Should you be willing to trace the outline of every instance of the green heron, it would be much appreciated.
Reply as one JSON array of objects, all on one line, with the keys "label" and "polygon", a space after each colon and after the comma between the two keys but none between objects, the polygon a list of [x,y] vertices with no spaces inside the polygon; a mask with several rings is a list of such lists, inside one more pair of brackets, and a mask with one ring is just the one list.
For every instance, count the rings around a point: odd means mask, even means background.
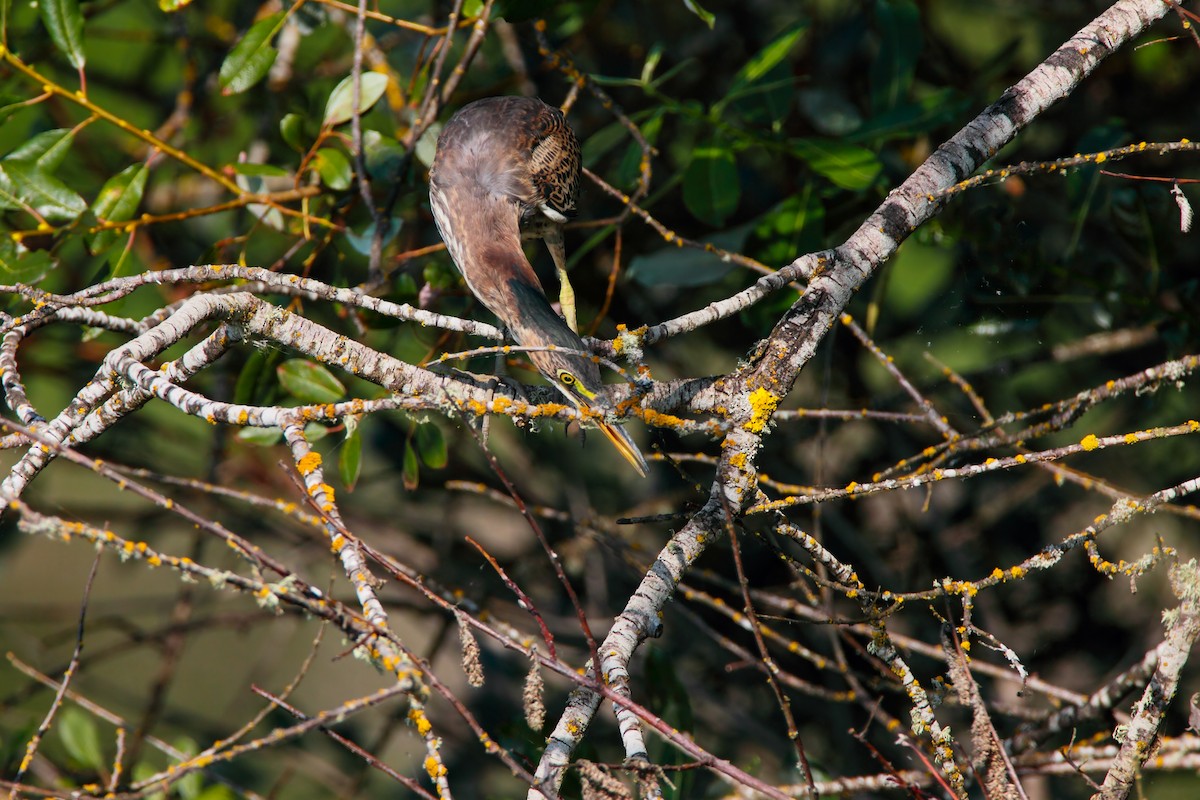
[{"label": "green heron", "polygon": [[[582,411],[610,412],[598,366],[589,356],[575,324],[574,297],[566,276],[562,226],[576,211],[580,166],[580,142],[560,111],[532,97],[492,97],[472,102],[453,115],[439,136],[430,175],[430,202],[437,226],[453,260],[473,294],[496,315],[519,345],[534,348],[528,355],[544,377]],[[554,260],[562,289],[560,298],[567,322],[555,313],[520,244],[523,238],[543,238]],[[626,431],[603,420],[598,427],[642,476],[648,465]]]}]

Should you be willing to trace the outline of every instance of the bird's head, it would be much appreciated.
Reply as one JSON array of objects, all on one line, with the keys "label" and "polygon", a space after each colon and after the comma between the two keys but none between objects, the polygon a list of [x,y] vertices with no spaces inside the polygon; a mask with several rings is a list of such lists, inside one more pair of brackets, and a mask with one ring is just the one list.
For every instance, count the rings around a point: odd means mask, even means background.
[{"label": "bird's head", "polygon": [[575,408],[585,415],[601,415],[596,421],[600,430],[622,455],[643,477],[647,474],[648,466],[640,451],[624,428],[607,423],[602,416],[614,410],[607,396],[598,364],[591,358],[580,353],[586,349],[583,341],[544,302],[525,305],[521,323],[510,326],[514,336],[521,345],[540,349],[529,351],[529,357],[542,375],[566,397]]}]

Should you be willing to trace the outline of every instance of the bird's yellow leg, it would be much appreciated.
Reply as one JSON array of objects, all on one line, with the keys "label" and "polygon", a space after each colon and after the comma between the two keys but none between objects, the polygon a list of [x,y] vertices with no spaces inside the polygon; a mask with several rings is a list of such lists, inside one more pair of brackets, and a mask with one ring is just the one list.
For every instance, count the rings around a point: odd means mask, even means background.
[{"label": "bird's yellow leg", "polygon": [[566,268],[565,245],[561,229],[557,228],[544,234],[544,240],[555,264],[557,276],[560,283],[560,290],[559,303],[566,322],[573,332],[579,332],[574,291],[570,283]]}]

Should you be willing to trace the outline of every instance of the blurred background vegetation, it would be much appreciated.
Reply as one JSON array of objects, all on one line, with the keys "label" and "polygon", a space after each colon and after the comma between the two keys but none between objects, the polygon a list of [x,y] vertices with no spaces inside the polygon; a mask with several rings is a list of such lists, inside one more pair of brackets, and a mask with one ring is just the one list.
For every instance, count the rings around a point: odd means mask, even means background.
[{"label": "blurred background vegetation", "polygon": [[[350,127],[331,100],[353,66],[353,4],[202,1],[168,12],[149,0],[98,0],[76,3],[16,1],[2,5],[7,48],[0,79],[0,282],[63,292],[147,270],[235,262],[298,274],[459,316],[490,319],[461,284],[431,222],[425,181],[439,123],[419,117],[439,36],[405,25],[444,26],[448,4],[372,1],[366,68],[387,77],[362,121],[378,221],[354,182]],[[571,80],[564,58],[608,94],[655,147],[652,182],[640,205],[673,233],[740,253],[772,269],[843,240],[928,155],[1108,4],[1102,2],[934,1],[703,3],[499,1],[480,50],[439,118],[476,97],[527,92],[570,107],[588,168],[626,194],[638,188],[640,149],[604,102]],[[847,309],[959,431],[976,430],[984,417],[942,373],[943,363],[968,380],[993,414],[1032,409],[1196,350],[1200,300],[1200,236],[1182,233],[1169,183],[1120,179],[1090,167],[1014,178],[953,195],[937,220],[917,231]],[[208,745],[261,707],[249,684],[280,690],[308,653],[318,624],[291,615],[280,620],[246,600],[105,557],[91,598],[87,652],[74,689],[188,751]],[[518,512],[456,481],[500,486],[471,434],[454,419],[367,417],[353,437],[336,428],[318,445],[339,468],[339,501],[356,534],[519,627],[527,619],[462,535],[481,540],[538,603],[578,666],[585,656],[571,611]],[[1019,469],[962,483],[818,506],[789,515],[857,568],[866,585],[914,592],[945,576],[979,579],[1081,529],[1113,503],[1090,484]],[[698,460],[639,481],[601,441],[547,422],[527,433],[497,419],[489,444],[525,499],[566,513],[543,522],[602,631],[677,521],[617,526],[620,517],[682,511],[703,501],[712,467]],[[1106,579],[1075,553],[1054,570],[980,595],[975,622],[1015,650],[1034,674],[1087,695],[1160,640],[1159,610],[1174,604],[1160,568],[1136,583]],[[798,781],[793,750],[761,675],[718,646],[715,632],[753,644],[736,623],[692,597],[636,661],[635,697],[719,755],[770,782]],[[567,232],[582,325],[601,337],[697,309],[753,283],[755,271],[669,242],[585,179],[579,224]],[[995,166],[1200,135],[1195,89],[1200,53],[1171,16],[1135,47],[1122,50],[994,159]],[[86,452],[127,466],[293,500],[298,496],[276,445],[151,404],[88,446]],[[0,648],[54,676],[68,660],[92,548],[20,535],[10,521],[0,532]],[[794,485],[842,486],[871,476],[941,440],[930,425],[811,417],[780,423],[758,459],[761,472]],[[109,527],[168,551],[218,565],[226,557],[177,519],[77,467],[58,463],[35,481],[25,499],[45,512]],[[313,734],[227,768],[236,785],[285,797],[384,796],[396,786],[323,738]],[[914,411],[910,398],[850,334],[835,329],[783,407]],[[739,315],[648,350],[653,377],[662,381],[729,373],[797,297],[788,289]],[[67,404],[122,335],[53,326],[24,342],[18,359],[32,402],[48,417]],[[207,491],[175,487],[169,491],[352,601],[317,530]],[[1196,444],[1185,437],[1089,454],[1070,466],[1139,497],[1197,475]],[[1029,444],[1039,449],[1196,418],[1200,392],[1188,381],[1100,405],[1068,429]],[[818,778],[874,773],[882,767],[844,732],[866,725],[870,713],[859,705],[805,697],[793,705]],[[500,743],[535,765],[543,742],[519,714],[523,662],[485,644],[486,690],[460,693]],[[276,404],[315,399],[289,381],[289,352],[246,348],[197,377],[194,388],[216,398]],[[65,787],[99,779],[113,760],[112,728],[72,706],[46,742],[36,778]],[[304,314],[412,363],[479,344],[458,336],[314,303]],[[447,764],[460,797],[518,797],[522,787],[442,707]],[[311,713],[385,682],[329,635],[293,700]],[[9,664],[0,665],[0,775],[9,778],[51,697]],[[1135,559],[1161,539],[1186,557],[1200,554],[1198,515],[1192,510],[1133,520],[1100,542],[1107,557]],[[453,626],[399,586],[381,590],[413,647],[449,677],[458,673]],[[356,717],[339,729],[410,775],[423,752],[395,709]],[[753,584],[805,600],[765,536],[744,541]],[[742,607],[724,545],[703,559],[694,585]],[[1143,176],[1198,178],[1194,153],[1126,160],[1111,169]],[[149,287],[103,308],[136,319],[193,291],[194,286]],[[638,428],[647,451],[715,455],[715,441]],[[87,101],[213,170],[208,176],[71,99],[85,74]],[[279,203],[311,219],[240,205],[216,175],[250,192],[297,192]],[[600,761],[621,760],[610,714],[601,712],[583,754]],[[895,617],[897,629],[935,643],[941,622],[925,607]],[[1190,773],[1147,777],[1155,797],[1194,797],[1200,782]],[[1077,776],[1029,779],[1041,797],[1088,797],[1091,791]],[[830,631],[786,619],[772,622],[817,652],[830,653]],[[783,668],[831,691],[844,688],[837,676],[782,653]],[[715,778],[696,770],[678,776],[678,797],[721,796]],[[880,729],[870,737],[900,769],[920,767]],[[207,779],[172,788],[181,796],[224,797],[232,791]],[[145,746],[126,767],[135,778],[167,763]],[[553,721],[569,686],[551,682],[547,705]],[[141,220],[134,230],[93,231],[99,221]],[[890,712],[906,720],[905,699],[882,687]],[[381,390],[340,376],[353,396],[381,396]],[[469,25],[452,39],[450,64],[468,47]],[[372,268],[369,246],[382,222],[382,260]],[[1005,725],[1047,707],[1034,696]],[[914,662],[927,681],[945,666],[929,659]],[[535,18],[558,61],[539,54]],[[8,293],[4,311],[19,315],[29,303]],[[1112,730],[1105,718],[1079,731],[1080,738]],[[537,249],[535,264],[552,281],[549,259]],[[462,6],[468,20],[485,9],[477,0]],[[1192,668],[1180,694],[1200,689]]]}]

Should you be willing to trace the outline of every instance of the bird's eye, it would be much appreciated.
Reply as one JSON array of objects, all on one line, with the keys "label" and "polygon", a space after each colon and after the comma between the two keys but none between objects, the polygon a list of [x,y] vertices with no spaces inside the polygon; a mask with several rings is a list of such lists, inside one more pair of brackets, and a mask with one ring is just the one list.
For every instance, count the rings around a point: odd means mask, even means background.
[{"label": "bird's eye", "polygon": [[558,374],[559,381],[564,385],[569,387],[574,385],[577,380],[573,374],[565,370],[560,370]]}]

